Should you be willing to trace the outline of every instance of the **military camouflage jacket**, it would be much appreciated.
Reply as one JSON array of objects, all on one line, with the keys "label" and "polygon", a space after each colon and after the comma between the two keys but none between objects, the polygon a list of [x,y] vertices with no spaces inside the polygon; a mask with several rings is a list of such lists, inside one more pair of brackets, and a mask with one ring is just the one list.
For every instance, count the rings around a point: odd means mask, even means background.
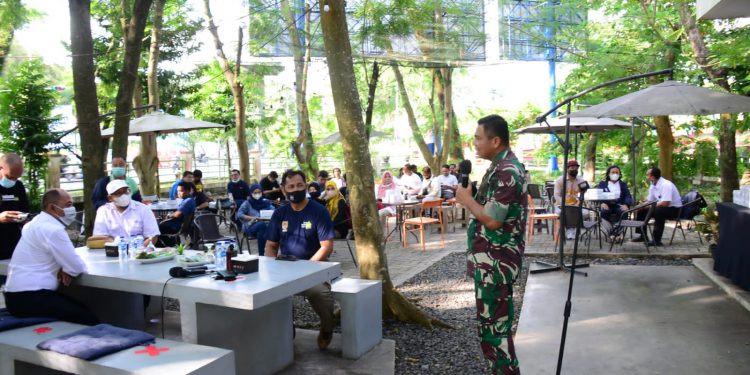
[{"label": "military camouflage jacket", "polygon": [[512,151],[505,149],[493,161],[482,180],[474,199],[484,207],[484,212],[493,219],[502,223],[501,227],[495,230],[488,229],[476,219],[472,219],[468,229],[468,275],[486,283],[499,284],[513,283],[521,266],[521,260],[525,247],[525,231],[527,212],[527,184],[525,180],[525,170]]}]

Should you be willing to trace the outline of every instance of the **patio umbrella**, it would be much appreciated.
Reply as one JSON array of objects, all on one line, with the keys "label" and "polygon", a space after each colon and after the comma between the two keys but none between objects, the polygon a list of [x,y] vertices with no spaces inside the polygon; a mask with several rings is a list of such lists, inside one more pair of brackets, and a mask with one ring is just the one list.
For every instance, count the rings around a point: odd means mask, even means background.
[{"label": "patio umbrella", "polygon": [[[625,129],[633,126],[627,122],[610,118],[578,117],[570,119],[570,133],[588,133],[601,132],[614,129]],[[565,118],[558,117],[556,118],[548,119],[549,127],[543,123],[539,123],[514,130],[515,133],[534,134],[545,134],[550,133],[550,129],[556,133],[565,131],[566,122]]]},{"label": "patio umbrella", "polygon": [[[339,132],[336,132],[320,140],[316,145],[326,145],[335,143],[340,142],[341,137]],[[382,137],[390,135],[390,134],[382,132],[376,130],[372,130],[370,134],[370,138]]]},{"label": "patio umbrella", "polygon": [[[162,134],[173,133],[210,128],[224,128],[225,125],[209,122],[157,112],[154,112],[135,119],[130,122],[129,135],[137,135],[143,133],[153,132]],[[113,137],[114,128],[108,128],[101,131],[103,138]]]},{"label": "patio umbrella", "polygon": [[675,81],[666,81],[661,83],[582,110],[571,113],[569,117],[626,117],[672,115],[706,115],[724,113],[735,113],[750,112],[750,97],[732,94],[695,86]]},{"label": "patio umbrella", "polygon": [[[725,113],[735,113],[750,112],[750,97],[732,94],[695,86],[675,81],[669,80],[661,83],[579,111],[573,112],[566,116],[572,119],[578,117],[595,117],[600,118],[606,116],[611,117],[616,116],[629,117],[678,115],[705,115]],[[635,187],[635,151],[633,147],[633,182]],[[632,138],[635,139],[633,127]],[[634,187],[634,194],[638,193]]]}]

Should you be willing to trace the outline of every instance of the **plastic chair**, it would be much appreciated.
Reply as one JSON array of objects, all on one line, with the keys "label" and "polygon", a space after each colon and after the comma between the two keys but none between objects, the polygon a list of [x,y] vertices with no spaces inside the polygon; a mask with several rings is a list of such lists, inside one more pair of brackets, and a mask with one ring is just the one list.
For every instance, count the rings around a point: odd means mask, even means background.
[{"label": "plastic chair", "polygon": [[[242,251],[242,243],[237,235],[238,231],[235,226],[235,236],[228,236],[222,235],[219,229],[219,225],[218,220],[220,220],[220,215],[212,214],[203,214],[195,217],[194,219],[194,223],[196,230],[195,244],[197,248],[206,243],[214,243],[219,241],[234,240],[238,242],[240,254]],[[233,227],[234,223],[230,222]]]},{"label": "plastic chair", "polygon": [[446,224],[451,222],[452,230],[455,234],[456,212],[456,198],[451,198],[443,201],[442,207],[446,215]]},{"label": "plastic chair", "polygon": [[[420,232],[420,243],[421,241],[423,251],[425,251],[424,230],[425,225],[440,224],[441,243],[444,247],[444,231],[442,207],[443,199],[435,199],[437,200],[424,201],[420,207],[420,216],[404,220],[403,227],[403,247],[406,247],[407,238],[408,233],[418,231]],[[425,211],[437,209],[438,215],[437,219],[431,216],[425,216]],[[410,229],[406,226],[413,226],[413,229]]]},{"label": "plastic chair", "polygon": [[[181,237],[187,237],[189,240],[189,248],[192,244],[192,241],[194,237],[193,228],[193,220],[194,214],[193,213],[186,215],[178,232],[173,234],[160,234],[159,237],[163,237],[173,239],[176,244],[181,244]],[[168,221],[175,220],[175,218],[171,218],[161,222],[161,224]]]},{"label": "plastic chair", "polygon": [[[554,213],[537,213],[534,205],[533,198],[529,195],[527,195],[528,205],[527,230],[528,236],[528,244],[531,244],[533,241],[534,229],[534,221],[539,220],[546,221],[553,220],[553,237],[556,244],[559,240],[559,215]],[[547,232],[549,235],[549,228],[547,228]]]}]

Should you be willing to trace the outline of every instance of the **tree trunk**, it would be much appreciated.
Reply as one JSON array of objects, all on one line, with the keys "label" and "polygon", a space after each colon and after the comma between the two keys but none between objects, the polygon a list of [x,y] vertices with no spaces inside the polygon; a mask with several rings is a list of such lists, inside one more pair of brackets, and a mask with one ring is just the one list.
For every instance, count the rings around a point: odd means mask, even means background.
[{"label": "tree trunk", "polygon": [[365,279],[378,279],[383,281],[383,307],[386,314],[405,321],[414,321],[431,328],[435,325],[447,326],[445,324],[425,314],[395,290],[390,279],[382,240],[383,233],[379,223],[374,192],[374,180],[366,131],[362,117],[362,109],[355,80],[348,29],[346,23],[343,0],[328,0],[328,12],[321,10],[321,23],[334,103],[345,157],[345,165],[348,175],[357,253],[360,265],[360,276]]},{"label": "tree trunk", "polygon": [[[684,2],[678,2],[678,7],[681,22],[692,49],[695,61],[713,82],[728,92],[731,92],[727,68],[718,67],[714,64],[701,32],[692,13],[688,4]],[[733,198],[733,191],[739,188],[739,178],[737,167],[735,130],[735,122],[730,115],[722,114],[719,133],[720,156],[719,156],[721,179],[720,193],[722,202],[731,202]]]},{"label": "tree trunk", "polygon": [[459,161],[464,160],[463,145],[458,125],[458,122],[454,111],[452,108],[452,129],[453,133],[452,138],[452,143],[449,158],[450,156],[450,160]]},{"label": "tree trunk", "polygon": [[[250,181],[250,176],[249,153],[246,140],[245,127],[245,122],[246,118],[244,96],[244,88],[239,80],[242,44],[242,28],[239,29],[239,38],[237,56],[235,64],[235,70],[233,71],[223,51],[223,45],[220,40],[217,29],[210,10],[210,0],[204,0],[205,15],[212,35],[216,51],[216,57],[223,71],[225,78],[231,89],[234,99],[236,131],[236,142],[239,155],[241,178],[246,181]],[[229,153],[227,156],[229,160]]]},{"label": "tree trunk", "polygon": [[[138,156],[133,160],[134,167],[139,177],[141,191],[142,195],[159,195],[158,176],[158,162],[157,139],[155,133],[143,133],[141,137],[140,151]],[[154,13],[149,52],[147,75],[148,101],[151,106],[152,111],[158,111],[160,104],[160,96],[157,78],[161,38],[165,0],[155,0],[154,5]]]},{"label": "tree trunk", "polygon": [[584,152],[584,177],[587,181],[591,181],[593,182],[597,181],[595,176],[596,172],[596,154],[598,139],[598,135],[595,133],[591,133]]},{"label": "tree trunk", "polygon": [[659,168],[661,171],[661,175],[668,180],[673,181],[673,162],[674,138],[672,132],[671,124],[668,116],[654,116],[654,125],[656,126],[657,132],[659,151]]},{"label": "tree trunk", "polygon": [[[440,68],[440,75],[439,77],[441,82],[443,99],[441,100],[443,112],[443,125],[440,152],[437,153],[437,158],[433,163],[434,165],[433,170],[438,171],[442,165],[448,160],[448,156],[450,152],[452,142],[453,128],[452,120],[453,116],[452,97],[452,75],[453,69],[450,67]],[[438,143],[436,138],[436,148],[438,148]]]},{"label": "tree trunk", "polygon": [[372,130],[372,120],[376,90],[379,79],[379,66],[377,61],[373,61],[372,74],[368,83],[368,94],[367,105],[365,113],[365,121],[366,137],[369,141]]},{"label": "tree trunk", "polygon": [[[90,0],[69,0],[69,7],[73,81],[76,115],[81,142],[84,182],[84,197],[92,197],[95,183],[103,174],[102,167],[104,160],[102,149],[98,102],[95,79],[95,69],[93,57],[93,44],[91,31]],[[95,215],[94,207],[90,199],[84,199],[85,223],[85,235],[90,235],[92,231]]]},{"label": "tree trunk", "polygon": [[134,0],[132,15],[123,31],[125,42],[125,49],[123,65],[116,100],[114,134],[112,142],[112,157],[120,156],[127,160],[127,153],[129,126],[132,108],[132,99],[136,81],[138,79],[137,72],[141,57],[141,45],[144,35],[144,31],[149,11],[151,0]]},{"label": "tree trunk", "polygon": [[281,0],[280,3],[291,41],[291,48],[294,59],[295,83],[295,101],[299,125],[299,135],[292,144],[295,157],[303,171],[309,176],[317,176],[318,166],[313,140],[306,95],[307,78],[310,60],[311,46],[310,23],[310,12],[308,7],[305,11],[305,42],[304,50],[296,24],[297,16],[287,0]]},{"label": "tree trunk", "polygon": [[412,107],[410,101],[399,66],[394,61],[391,66],[395,75],[403,105],[407,115],[408,123],[412,131],[413,137],[425,160],[431,167],[435,165],[434,161],[435,159],[431,153],[425,142],[417,123],[413,108]]}]

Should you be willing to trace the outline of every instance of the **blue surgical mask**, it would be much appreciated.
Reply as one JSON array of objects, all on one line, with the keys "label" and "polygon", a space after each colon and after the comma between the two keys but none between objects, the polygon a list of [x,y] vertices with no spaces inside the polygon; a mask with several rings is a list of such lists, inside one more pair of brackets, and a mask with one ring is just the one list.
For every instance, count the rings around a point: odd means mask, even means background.
[{"label": "blue surgical mask", "polygon": [[118,178],[118,177],[122,177],[126,175],[126,168],[124,167],[113,167],[112,170],[112,176]]},{"label": "blue surgical mask", "polygon": [[4,187],[9,189],[15,186],[17,182],[17,180],[13,180],[8,178],[2,177],[4,178],[0,179],[0,186]]}]

